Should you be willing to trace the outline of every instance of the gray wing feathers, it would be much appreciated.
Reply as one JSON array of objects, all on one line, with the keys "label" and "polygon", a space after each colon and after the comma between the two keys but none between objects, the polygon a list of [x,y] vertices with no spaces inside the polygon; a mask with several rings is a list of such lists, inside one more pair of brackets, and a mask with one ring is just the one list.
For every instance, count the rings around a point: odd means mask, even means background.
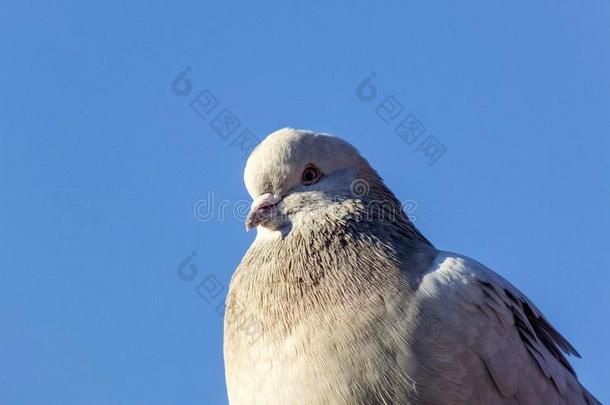
[{"label": "gray wing feathers", "polygon": [[[471,346],[465,349],[481,359],[492,383],[488,389],[496,390],[504,400],[498,403],[539,404],[600,404],[579,382],[565,355],[580,356],[574,347],[548,322],[537,308],[519,291],[506,280],[472,259],[452,255],[443,258],[434,274],[436,288],[450,287],[456,293],[444,296],[455,297],[444,305],[458,305],[462,308],[461,319],[446,319],[447,325],[455,330],[457,338],[455,344]],[[480,381],[476,388],[478,397],[485,394],[484,381]],[[482,378],[473,374],[471,378]]]},{"label": "gray wing feathers", "polygon": [[[570,355],[580,358],[580,354],[549,322],[532,302],[513,286],[499,276],[494,274],[495,278],[494,282],[479,280],[482,289],[485,297],[485,304],[496,312],[503,306],[509,310],[513,325],[517,330],[521,341],[545,377],[551,381],[561,396],[565,398],[571,397],[575,392],[580,394],[586,404],[600,404],[593,396],[580,385],[576,378],[576,374],[565,355]],[[507,372],[502,365],[508,364],[505,357],[495,356],[486,359],[486,365],[503,396],[510,397],[515,394],[515,384],[514,373]],[[503,311],[504,316],[506,318],[507,312]]]}]

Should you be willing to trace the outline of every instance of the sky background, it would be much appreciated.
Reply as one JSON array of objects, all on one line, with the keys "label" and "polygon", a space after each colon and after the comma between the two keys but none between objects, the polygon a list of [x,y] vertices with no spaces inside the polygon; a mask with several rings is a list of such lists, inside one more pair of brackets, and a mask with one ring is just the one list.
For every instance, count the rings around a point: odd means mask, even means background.
[{"label": "sky background", "polygon": [[[0,21],[0,404],[226,404],[222,349],[222,303],[226,290],[207,294],[200,284],[227,287],[232,273],[255,234],[245,232],[242,212],[249,199],[243,183],[242,130],[260,139],[277,128],[288,126],[335,133],[353,143],[380,173],[400,199],[408,203],[417,226],[437,247],[474,257],[509,279],[530,297],[584,356],[572,362],[582,382],[603,402],[610,403],[610,277],[607,258],[610,251],[610,6],[606,1],[576,2],[411,2],[243,2],[22,2],[2,2]],[[426,129],[408,143],[394,131],[410,113]],[[219,130],[213,122],[226,108],[241,125],[231,134]],[[357,86],[374,71],[375,100],[364,102]],[[378,107],[389,96],[404,109],[388,118]],[[198,114],[190,105],[205,89],[210,114]],[[425,141],[433,138],[445,152],[433,165]],[[180,263],[195,276],[190,282],[177,276]],[[188,82],[171,83],[188,66]]]}]

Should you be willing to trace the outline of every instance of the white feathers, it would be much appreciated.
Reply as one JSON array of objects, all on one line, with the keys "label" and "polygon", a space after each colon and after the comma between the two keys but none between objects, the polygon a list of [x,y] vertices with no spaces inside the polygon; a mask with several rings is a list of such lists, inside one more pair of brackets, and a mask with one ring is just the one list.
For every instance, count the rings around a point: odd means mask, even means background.
[{"label": "white feathers", "polygon": [[[436,250],[409,221],[396,198],[354,148],[339,138],[286,128],[269,136],[253,153],[248,162],[244,178],[252,198],[274,195],[273,216],[266,212],[265,220],[258,224],[258,235],[233,276],[227,301],[225,321],[225,357],[227,384],[231,404],[309,404],[594,404],[598,402],[581,386],[563,354],[577,353],[525,296],[501,277],[469,258]],[[314,185],[300,182],[304,168],[314,164],[324,175]],[[355,194],[349,187],[355,180],[366,182],[368,192]]]}]

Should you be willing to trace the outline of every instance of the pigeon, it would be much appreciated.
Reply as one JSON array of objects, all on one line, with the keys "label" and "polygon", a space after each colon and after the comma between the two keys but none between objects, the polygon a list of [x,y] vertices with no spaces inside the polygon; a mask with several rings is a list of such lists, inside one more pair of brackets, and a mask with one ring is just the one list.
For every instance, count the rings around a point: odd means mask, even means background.
[{"label": "pigeon", "polygon": [[499,275],[478,262],[463,255],[438,250],[410,221],[396,196],[386,187],[380,176],[350,143],[329,134],[285,128],[268,135],[252,152],[246,163],[244,181],[253,202],[246,221],[246,229],[256,229],[256,237],[233,275],[226,300],[224,331],[224,357],[228,397],[231,405],[267,405],[496,404],[600,404],[580,383],[566,356],[581,356],[525,295]]}]

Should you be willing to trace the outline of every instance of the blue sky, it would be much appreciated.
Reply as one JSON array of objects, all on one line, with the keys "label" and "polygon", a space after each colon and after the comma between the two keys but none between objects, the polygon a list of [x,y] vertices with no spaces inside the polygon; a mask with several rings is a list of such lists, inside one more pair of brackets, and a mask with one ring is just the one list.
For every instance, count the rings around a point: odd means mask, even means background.
[{"label": "blue sky", "polygon": [[[201,289],[211,282],[223,289],[255,234],[245,233],[241,211],[248,196],[242,182],[244,162],[238,138],[244,129],[259,139],[279,127],[290,126],[336,133],[356,145],[410,209],[418,228],[438,247],[476,257],[521,288],[580,351],[585,359],[572,361],[583,383],[604,402],[610,402],[609,289],[610,125],[610,7],[607,2],[437,2],[275,2],[264,3],[184,2],[176,5],[159,2],[10,2],[0,8],[0,352],[0,404],[226,404],[222,356],[222,291],[212,294]],[[424,129],[405,141],[394,130],[410,113]],[[231,134],[224,133],[211,123],[226,108],[241,125]],[[364,102],[357,95],[357,86],[374,71],[375,100]],[[189,66],[190,93],[178,96],[171,81]],[[203,92],[216,106],[208,115],[195,112],[190,103]],[[196,272],[190,282],[177,277],[177,268],[191,253]],[[445,153],[433,164],[422,143],[433,138]],[[395,109],[390,118],[377,106],[392,95]]]}]

